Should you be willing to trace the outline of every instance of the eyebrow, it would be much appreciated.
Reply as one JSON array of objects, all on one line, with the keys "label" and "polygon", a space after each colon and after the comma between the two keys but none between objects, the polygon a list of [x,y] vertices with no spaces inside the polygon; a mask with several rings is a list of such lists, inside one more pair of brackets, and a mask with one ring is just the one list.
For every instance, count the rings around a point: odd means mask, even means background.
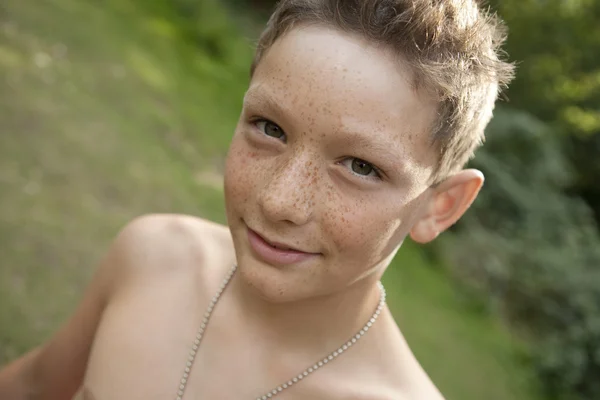
[{"label": "eyebrow", "polygon": [[[402,162],[402,154],[396,154],[391,150],[397,148],[396,144],[392,142],[381,143],[373,140],[366,134],[351,131],[341,130],[340,131],[343,135],[343,141],[351,144],[347,147],[354,149],[358,149],[365,150],[375,155],[379,159],[383,159],[389,166],[393,168],[396,173],[401,173],[405,170],[406,166],[404,162]],[[376,163],[375,160],[370,160],[368,159],[364,161],[372,161]]]},{"label": "eyebrow", "polygon": [[277,97],[270,91],[261,86],[253,87],[249,89],[244,97],[244,106],[247,106],[249,102],[257,103],[261,107],[271,110],[277,117],[284,118],[288,118],[292,113],[291,108],[287,107],[284,102],[275,100]]}]

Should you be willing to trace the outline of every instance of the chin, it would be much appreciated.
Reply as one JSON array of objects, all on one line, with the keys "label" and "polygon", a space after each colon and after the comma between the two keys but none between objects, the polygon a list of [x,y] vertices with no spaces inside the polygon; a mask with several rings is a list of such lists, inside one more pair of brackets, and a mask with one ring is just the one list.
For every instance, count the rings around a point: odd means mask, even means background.
[{"label": "chin", "polygon": [[238,259],[238,270],[243,281],[255,291],[261,297],[265,300],[274,303],[282,303],[300,300],[307,297],[311,297],[311,287],[306,276],[299,271],[292,271],[290,267],[280,267],[272,266],[255,259],[250,253]]},{"label": "chin", "polygon": [[320,266],[318,262],[305,265],[277,266],[270,265],[256,258],[246,246],[246,251],[238,251],[238,272],[242,281],[256,292],[256,295],[271,303],[284,303],[300,301],[320,296],[325,294],[320,288],[328,285],[320,281],[318,271]]},{"label": "chin", "polygon": [[272,263],[260,257],[253,249],[249,241],[247,226],[242,222],[231,229],[238,269],[241,280],[255,291],[257,295],[272,303],[282,303],[300,300],[318,295],[317,290],[323,285],[319,281],[322,276],[318,271],[322,271],[323,256],[317,256],[312,259],[297,263],[283,264]]}]

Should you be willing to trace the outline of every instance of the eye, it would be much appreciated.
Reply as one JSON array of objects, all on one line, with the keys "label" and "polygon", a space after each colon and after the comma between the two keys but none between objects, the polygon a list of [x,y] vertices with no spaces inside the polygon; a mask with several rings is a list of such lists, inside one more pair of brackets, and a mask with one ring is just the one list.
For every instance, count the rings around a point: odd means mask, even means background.
[{"label": "eye", "polygon": [[362,177],[368,177],[372,179],[381,179],[381,175],[379,171],[375,166],[368,162],[361,159],[357,158],[350,157],[342,161],[341,164],[347,167],[351,170],[353,174],[358,175]]},{"label": "eye", "polygon": [[284,133],[283,129],[276,124],[270,121],[266,120],[259,120],[255,122],[256,127],[268,136],[273,137],[277,139],[280,139],[285,142],[286,138],[285,131]]}]

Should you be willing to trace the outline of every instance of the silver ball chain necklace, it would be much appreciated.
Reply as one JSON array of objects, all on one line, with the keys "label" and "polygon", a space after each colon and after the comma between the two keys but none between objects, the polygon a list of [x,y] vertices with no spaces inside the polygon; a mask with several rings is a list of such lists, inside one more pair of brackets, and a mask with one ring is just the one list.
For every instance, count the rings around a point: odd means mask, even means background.
[{"label": "silver ball chain necklace", "polygon": [[[263,395],[256,398],[256,400],[266,400],[276,396],[284,390],[294,385],[309,375],[335,359],[355,344],[363,337],[375,322],[379,316],[385,304],[386,293],[382,283],[378,281],[378,285],[380,292],[380,299],[376,309],[369,320],[359,331],[340,347],[300,373],[286,382],[279,385]],[[217,292],[213,297],[205,313],[188,357],[182,378],[177,393],[176,400],[182,400],[184,395],[188,380],[199,346],[204,334],[213,311],[221,296],[237,269],[237,265],[234,265],[221,284]]]}]

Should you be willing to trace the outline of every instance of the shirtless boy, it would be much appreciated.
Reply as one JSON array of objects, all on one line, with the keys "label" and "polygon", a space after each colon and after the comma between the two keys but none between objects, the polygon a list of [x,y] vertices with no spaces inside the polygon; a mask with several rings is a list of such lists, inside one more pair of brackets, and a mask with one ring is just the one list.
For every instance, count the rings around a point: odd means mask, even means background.
[{"label": "shirtless boy", "polygon": [[498,57],[498,47],[503,40],[500,23],[469,0],[282,0],[260,39],[243,108],[227,158],[224,184],[228,227],[189,216],[151,215],[135,219],[120,232],[104,258],[71,320],[48,342],[0,370],[0,399],[69,399],[79,392],[86,399],[105,400],[226,399],[291,399],[431,400],[443,398],[412,354],[384,303],[379,280],[407,235],[420,244],[429,242],[457,221],[475,199],[484,181],[481,172],[462,168],[481,142],[499,90],[509,81],[513,68]]}]

